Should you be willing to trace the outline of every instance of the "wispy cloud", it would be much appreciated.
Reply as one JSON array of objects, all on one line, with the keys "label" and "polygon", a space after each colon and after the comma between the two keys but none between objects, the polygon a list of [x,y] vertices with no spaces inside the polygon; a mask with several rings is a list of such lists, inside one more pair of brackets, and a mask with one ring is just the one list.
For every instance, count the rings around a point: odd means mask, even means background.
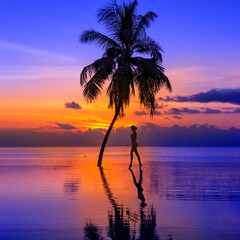
[{"label": "wispy cloud", "polygon": [[135,111],[135,113],[134,111],[135,115],[140,116],[146,115],[148,114],[144,111]]},{"label": "wispy cloud", "polygon": [[[149,114],[145,111],[135,111],[134,114],[138,116],[142,116],[147,115]],[[157,111],[156,109],[154,112],[154,115],[161,115],[161,112]]]},{"label": "wispy cloud", "polygon": [[9,67],[0,67],[0,80],[8,81],[11,80],[23,80],[25,81],[30,80],[31,83],[34,80],[40,80],[41,78],[41,82],[46,79],[49,83],[49,79],[53,80],[57,78],[59,83],[60,79],[66,81],[67,78],[68,79],[78,78],[79,74],[79,67],[73,66],[50,66],[46,67],[42,66],[32,67],[31,68],[24,66],[11,66]]},{"label": "wispy cloud", "polygon": [[173,118],[178,119],[182,119],[182,117],[177,116],[173,116]]},{"label": "wispy cloud", "polygon": [[155,104],[155,109],[161,109],[168,106],[167,104],[162,104],[164,103],[159,104],[157,101]]},{"label": "wispy cloud", "polygon": [[64,54],[59,53],[55,53],[40,49],[27,46],[14,43],[7,42],[3,41],[0,41],[0,48],[18,52],[21,52],[33,55],[47,57],[47,58],[56,59],[64,61],[69,61],[74,62],[75,60],[76,59],[72,57]]},{"label": "wispy cloud", "polygon": [[176,108],[172,108],[167,111],[165,111],[165,114],[171,114],[175,115],[186,114],[200,114],[201,112],[199,110],[186,108],[180,108],[182,109]]},{"label": "wispy cloud", "polygon": [[69,130],[78,129],[72,125],[68,124],[66,124],[55,122],[56,125],[59,126],[59,129],[68,130]]}]

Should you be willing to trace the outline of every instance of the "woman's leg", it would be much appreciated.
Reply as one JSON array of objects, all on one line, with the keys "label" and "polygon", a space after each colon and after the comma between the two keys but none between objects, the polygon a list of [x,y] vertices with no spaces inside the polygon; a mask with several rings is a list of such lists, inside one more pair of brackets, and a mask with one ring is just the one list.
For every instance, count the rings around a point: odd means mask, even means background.
[{"label": "woman's leg", "polygon": [[140,158],[140,156],[136,148],[135,153],[137,157],[139,162],[139,165],[141,168],[142,164]]},{"label": "woman's leg", "polygon": [[133,149],[131,149],[130,154],[131,158],[129,168],[133,167],[132,166],[133,156]]}]

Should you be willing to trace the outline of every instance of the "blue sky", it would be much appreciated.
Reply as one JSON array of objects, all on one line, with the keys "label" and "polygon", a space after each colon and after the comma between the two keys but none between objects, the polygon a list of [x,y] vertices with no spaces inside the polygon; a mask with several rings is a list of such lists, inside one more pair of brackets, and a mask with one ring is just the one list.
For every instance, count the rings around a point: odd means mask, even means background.
[{"label": "blue sky", "polygon": [[[158,14],[158,18],[149,30],[149,34],[161,44],[165,52],[164,57],[164,62],[166,67],[176,67],[188,65],[210,65],[213,67],[230,67],[238,65],[240,57],[240,29],[239,31],[240,16],[239,11],[240,5],[240,1],[214,0],[207,1],[177,0],[150,0],[146,1],[140,0],[138,8],[140,13],[144,13],[149,10],[153,10]],[[77,0],[68,1],[62,0],[58,1],[52,0],[31,1],[1,0],[0,19],[1,24],[0,33],[0,42],[22,46],[54,54],[68,57],[74,59],[76,64],[86,64],[90,61],[98,57],[101,52],[96,47],[89,45],[84,46],[78,43],[79,34],[85,29],[92,28],[103,31],[102,26],[96,22],[96,10],[107,2],[94,0],[84,1]],[[6,47],[1,43],[0,48],[1,53],[0,60],[1,65],[45,65],[52,64],[59,65],[73,64],[66,61],[47,59],[47,55],[35,54],[35,57],[29,53],[11,48],[11,46]]]},{"label": "blue sky", "polygon": [[[21,128],[30,127],[35,128],[47,126],[58,122],[62,124],[69,124],[81,129],[92,118],[96,123],[95,127],[100,126],[107,127],[112,118],[112,112],[107,109],[106,97],[100,98],[97,105],[87,105],[82,96],[78,78],[82,68],[101,56],[102,52],[96,45],[79,43],[79,35],[86,29],[93,29],[106,33],[102,25],[97,22],[96,11],[108,1],[90,0],[86,1],[68,0],[23,0],[1,0],[0,11],[0,112],[0,126],[4,128]],[[212,89],[219,88],[219,92],[236,93],[239,99],[240,59],[240,13],[239,15],[240,1],[214,0],[205,1],[195,0],[138,0],[138,13],[143,14],[150,10],[157,13],[158,17],[146,32],[160,44],[164,50],[163,57],[163,65],[174,89],[171,94],[165,91],[161,91],[157,98],[169,96],[174,100],[178,96],[188,99],[200,93],[213,93]],[[181,102],[175,100],[167,103],[168,107],[151,120],[154,124],[170,127],[176,124],[190,126],[194,124],[213,124],[220,128],[240,127],[238,105],[231,104],[232,101],[222,102]],[[147,114],[136,116],[135,111],[143,112],[138,103],[132,102],[131,108],[117,127],[127,126],[133,122],[139,125],[143,125],[150,120]],[[81,106],[80,113],[64,108],[64,103],[72,103],[73,101]],[[181,116],[165,116],[173,109],[179,109]],[[184,113],[184,108],[191,109],[187,112],[201,112],[201,114],[190,114]],[[204,109],[211,109],[207,112],[220,114],[203,114]],[[225,108],[232,108],[228,112]]]}]

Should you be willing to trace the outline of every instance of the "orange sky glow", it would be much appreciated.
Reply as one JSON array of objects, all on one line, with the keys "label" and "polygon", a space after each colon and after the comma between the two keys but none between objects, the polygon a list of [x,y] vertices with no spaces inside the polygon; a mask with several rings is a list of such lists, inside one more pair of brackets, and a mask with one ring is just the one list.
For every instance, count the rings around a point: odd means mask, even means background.
[{"label": "orange sky glow", "polygon": [[[83,131],[89,129],[104,128],[108,128],[114,113],[113,109],[108,109],[108,98],[104,92],[94,103],[87,103],[82,95],[82,88],[79,83],[79,74],[82,67],[67,67],[60,70],[56,67],[54,68],[38,69],[34,68],[30,70],[22,69],[17,76],[19,81],[15,87],[9,84],[3,85],[0,106],[0,120],[1,128],[42,128],[39,130],[52,131],[57,131],[55,122],[73,125],[75,127]],[[152,119],[149,115],[141,116],[136,116],[133,112],[145,110],[139,105],[139,100],[137,95],[131,99],[130,106],[125,109],[125,117],[118,119],[114,127],[126,127],[132,124],[143,125],[147,122],[149,122],[164,126],[171,126],[175,124],[184,125],[188,126],[194,124],[213,124],[223,128],[233,126],[240,127],[238,121],[232,121],[233,117],[229,114],[212,114],[205,115],[199,114],[185,115],[181,115],[182,119],[176,119],[169,115],[163,113],[169,109],[176,107],[187,107],[193,109],[199,109],[202,107],[207,107],[217,109],[224,107],[232,107],[232,104],[223,104],[209,103],[205,104],[199,103],[177,103],[173,102],[165,103],[158,101],[157,102],[166,106],[162,109],[157,109],[162,115],[155,115]],[[206,72],[208,75],[208,68],[194,67],[195,68],[169,69],[166,72],[171,81],[173,89],[172,94],[163,89],[159,93],[156,98],[163,97],[167,95],[171,96],[182,95],[189,95],[193,93],[198,93],[200,88],[206,91],[209,90],[209,84],[198,77],[199,72]],[[65,108],[63,104],[73,101],[78,102],[82,109],[73,109]],[[16,77],[14,73],[10,73],[9,79]],[[236,82],[232,80],[232,85],[238,86]],[[222,87],[220,82],[219,87]]]}]

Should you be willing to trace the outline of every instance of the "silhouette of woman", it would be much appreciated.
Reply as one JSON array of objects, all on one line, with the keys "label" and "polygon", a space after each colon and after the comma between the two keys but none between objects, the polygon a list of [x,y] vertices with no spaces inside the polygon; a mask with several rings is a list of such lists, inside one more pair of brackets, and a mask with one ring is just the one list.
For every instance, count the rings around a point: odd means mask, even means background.
[{"label": "silhouette of woman", "polygon": [[129,136],[131,137],[132,145],[131,152],[130,150],[131,159],[129,167],[129,170],[132,166],[133,157],[133,153],[134,151],[138,159],[139,163],[139,167],[141,167],[142,166],[139,153],[138,154],[137,147],[138,145],[136,141],[137,136],[136,129],[137,131],[137,127],[133,125],[132,124],[131,129],[134,132]]},{"label": "silhouette of woman", "polygon": [[140,207],[144,207],[148,204],[145,203],[145,198],[143,193],[142,182],[143,178],[142,173],[143,172],[140,168],[140,172],[139,181],[137,182],[134,174],[132,170],[133,169],[129,169],[132,174],[133,180],[138,192],[138,199],[142,200],[141,201],[140,205],[142,206]]}]

